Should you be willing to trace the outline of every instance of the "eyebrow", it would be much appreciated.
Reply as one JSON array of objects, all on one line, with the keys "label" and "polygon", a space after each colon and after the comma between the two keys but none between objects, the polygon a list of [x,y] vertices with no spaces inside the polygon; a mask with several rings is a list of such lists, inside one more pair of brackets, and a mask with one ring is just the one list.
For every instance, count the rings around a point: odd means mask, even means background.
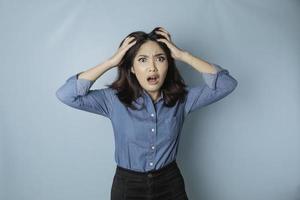
[{"label": "eyebrow", "polygon": [[[163,53],[158,53],[160,54],[156,54],[155,56],[166,55]],[[144,55],[140,55],[137,57],[148,57],[150,56]]]}]

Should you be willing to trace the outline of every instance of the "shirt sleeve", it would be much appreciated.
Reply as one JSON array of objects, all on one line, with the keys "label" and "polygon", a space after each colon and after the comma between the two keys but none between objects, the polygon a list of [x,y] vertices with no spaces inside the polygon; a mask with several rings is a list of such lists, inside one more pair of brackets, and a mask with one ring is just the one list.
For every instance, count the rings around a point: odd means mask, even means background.
[{"label": "shirt sleeve", "polygon": [[80,72],[68,78],[64,84],[56,91],[56,97],[63,103],[74,108],[85,111],[101,115],[106,117],[111,118],[112,111],[113,105],[112,107],[114,95],[112,88],[104,88],[100,89],[90,90],[90,88],[93,84],[95,82],[90,80],[84,79],[78,79],[78,75],[82,72]]},{"label": "shirt sleeve", "polygon": [[209,63],[216,68],[217,72],[216,74],[210,73],[202,73],[202,76],[205,82],[204,84],[192,87],[188,86],[187,88],[188,92],[185,107],[185,116],[191,112],[195,111],[195,110],[208,105],[217,101],[223,98],[232,92],[236,88],[238,83],[237,80],[230,75],[228,70],[223,68],[219,65],[214,63]]}]

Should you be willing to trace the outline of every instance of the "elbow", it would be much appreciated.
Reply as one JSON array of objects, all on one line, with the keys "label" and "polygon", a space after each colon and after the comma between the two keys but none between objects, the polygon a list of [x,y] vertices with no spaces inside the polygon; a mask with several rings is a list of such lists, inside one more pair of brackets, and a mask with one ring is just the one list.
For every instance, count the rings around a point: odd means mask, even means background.
[{"label": "elbow", "polygon": [[238,84],[238,81],[232,77],[226,81],[223,86],[221,91],[223,92],[225,96],[233,92],[236,88]]},{"label": "elbow", "polygon": [[55,93],[56,98],[63,103],[68,105],[72,103],[74,101],[73,98],[65,94],[67,93],[63,92],[61,88],[59,88]]},{"label": "elbow", "polygon": [[231,89],[231,91],[235,90],[238,84],[238,81],[236,79],[232,78]]},{"label": "elbow", "polygon": [[216,89],[218,89],[226,93],[229,93],[233,91],[237,87],[238,83],[238,81],[227,72],[228,73],[223,73],[221,74],[220,72],[220,76],[216,83]]},{"label": "elbow", "polygon": [[231,79],[228,83],[226,89],[227,90],[226,93],[228,93],[228,94],[234,91],[236,88],[238,84],[238,81],[236,79],[232,78]]},{"label": "elbow", "polygon": [[63,94],[59,88],[58,90],[56,90],[55,94],[56,98],[62,102],[65,102],[65,98],[66,99],[64,95]]},{"label": "elbow", "polygon": [[78,96],[77,92],[76,83],[75,77],[76,75],[73,76],[66,80],[66,82],[55,91],[55,95],[58,100],[67,105],[74,106],[78,103]]}]

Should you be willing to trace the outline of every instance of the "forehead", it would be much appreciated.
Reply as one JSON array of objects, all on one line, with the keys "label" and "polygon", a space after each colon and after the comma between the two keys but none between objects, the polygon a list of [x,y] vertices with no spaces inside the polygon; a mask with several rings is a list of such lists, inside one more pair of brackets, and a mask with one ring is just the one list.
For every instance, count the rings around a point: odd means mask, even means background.
[{"label": "forehead", "polygon": [[140,47],[137,53],[137,56],[142,55],[140,54],[145,55],[146,55],[150,56],[155,55],[159,53],[161,53],[165,54],[165,53],[157,43],[153,41],[148,41],[146,42],[142,45]]}]

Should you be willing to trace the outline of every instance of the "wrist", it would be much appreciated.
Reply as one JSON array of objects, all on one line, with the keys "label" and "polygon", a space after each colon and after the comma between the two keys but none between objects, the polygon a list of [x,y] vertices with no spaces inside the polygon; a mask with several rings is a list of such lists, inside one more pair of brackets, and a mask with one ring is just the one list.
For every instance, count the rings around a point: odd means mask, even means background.
[{"label": "wrist", "polygon": [[102,63],[105,67],[109,69],[115,67],[116,65],[109,59],[107,60],[103,63]]},{"label": "wrist", "polygon": [[188,52],[187,51],[183,51],[179,59],[180,60],[184,62],[188,63],[188,62],[190,59],[192,55]]}]

